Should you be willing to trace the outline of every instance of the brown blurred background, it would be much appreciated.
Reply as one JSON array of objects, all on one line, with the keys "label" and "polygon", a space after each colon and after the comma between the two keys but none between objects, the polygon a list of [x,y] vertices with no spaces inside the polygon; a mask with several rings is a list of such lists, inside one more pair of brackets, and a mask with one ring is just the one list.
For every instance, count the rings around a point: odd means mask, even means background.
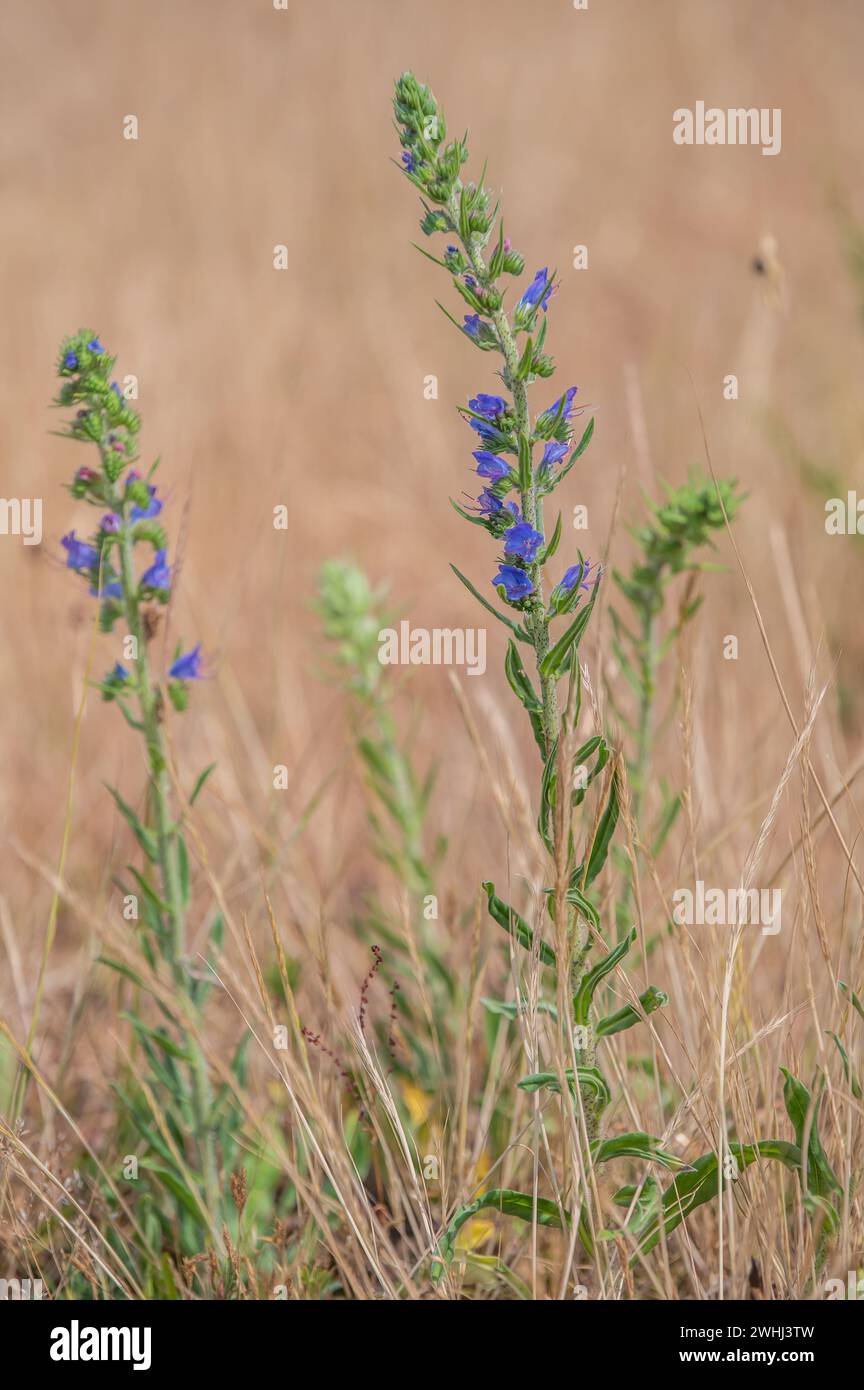
[{"label": "brown blurred background", "polygon": [[[328,793],[302,835],[298,816],[330,772],[347,782],[339,695],[319,679],[325,661],[310,604],[316,570],[327,556],[351,553],[418,624],[477,625],[479,612],[448,570],[453,559],[486,591],[495,564],[490,539],[455,516],[446,499],[471,486],[469,434],[454,410],[472,391],[496,389],[490,361],[459,340],[432,300],[453,301],[445,276],[416,254],[418,198],[391,163],[399,151],[389,112],[393,77],[409,66],[435,89],[454,132],[470,125],[474,173],[484,161],[527,269],[557,265],[562,285],[550,311],[550,345],[560,369],[548,392],[535,388],[535,409],[574,381],[597,410],[596,439],[566,486],[564,505],[588,504],[591,530],[575,538],[594,557],[605,547],[621,468],[626,468],[620,522],[636,522],[660,475],[676,483],[704,459],[696,402],[701,404],[717,473],[737,475],[751,494],[736,531],[797,715],[812,645],[825,631],[847,696],[819,751],[830,788],[859,753],[861,541],[825,536],[820,469],[853,488],[861,460],[862,319],[837,202],[864,218],[859,185],[864,139],[860,110],[864,9],[851,1],[592,0],[586,12],[563,0],[291,0],[285,13],[266,0],[32,0],[26,7],[4,0],[0,52],[0,291],[5,349],[0,388],[2,495],[44,498],[42,547],[1,536],[0,888],[6,941],[26,982],[38,959],[62,831],[74,713],[85,672],[92,610],[82,587],[61,568],[60,535],[92,518],[62,490],[86,452],[51,436],[54,356],[63,334],[90,325],[140,383],[144,461],[161,453],[167,524],[184,557],[170,640],[204,640],[214,670],[172,735],[187,780],[214,757],[220,769],[202,817],[233,902],[258,913],[263,858],[281,911],[299,933],[321,931],[329,896],[362,877],[358,797]],[[711,578],[695,638],[698,822],[707,839],[776,785],[791,743],[743,584],[724,539],[728,573]],[[451,834],[453,879],[471,887],[502,848],[484,807],[481,778],[444,669],[427,668],[410,676],[418,754],[442,763],[434,824]],[[68,880],[98,915],[130,846],[101,783],[141,794],[140,755],[116,710],[87,709],[76,776]],[[757,148],[679,148],[672,143],[672,111],[701,99],[716,106],[782,107],[782,154],[766,159]],[[63,1010],[66,947],[87,949],[86,913],[65,911],[49,981],[49,1006]],[[487,677],[464,683],[481,721],[505,693],[500,635],[490,629]],[[680,782],[680,749],[673,727],[663,743],[666,773]],[[95,675],[118,658],[118,642],[98,638]],[[777,242],[768,277],[751,269],[766,237]],[[291,790],[272,792],[272,764],[290,767]],[[740,661],[720,660],[724,634],[739,635]],[[1,997],[16,1025],[24,1012],[11,984]],[[740,400],[722,400],[726,374],[739,375]],[[289,506],[290,530],[273,531],[275,504]],[[574,245],[588,245],[589,269],[571,270]],[[619,524],[612,558],[625,560],[631,542]],[[439,400],[424,400],[423,377],[439,376]],[[287,246],[289,269],[273,270],[273,246]],[[137,142],[122,138],[127,114],[141,123]],[[759,819],[743,816],[741,854]]]}]

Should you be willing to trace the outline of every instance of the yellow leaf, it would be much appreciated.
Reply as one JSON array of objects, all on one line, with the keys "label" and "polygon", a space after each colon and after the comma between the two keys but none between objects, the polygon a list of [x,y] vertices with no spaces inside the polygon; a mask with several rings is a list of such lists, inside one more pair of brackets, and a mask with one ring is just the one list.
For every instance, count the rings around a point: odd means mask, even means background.
[{"label": "yellow leaf", "polygon": [[455,1244],[457,1251],[473,1251],[493,1236],[495,1232],[494,1222],[487,1220],[475,1219],[466,1223],[458,1233]]}]

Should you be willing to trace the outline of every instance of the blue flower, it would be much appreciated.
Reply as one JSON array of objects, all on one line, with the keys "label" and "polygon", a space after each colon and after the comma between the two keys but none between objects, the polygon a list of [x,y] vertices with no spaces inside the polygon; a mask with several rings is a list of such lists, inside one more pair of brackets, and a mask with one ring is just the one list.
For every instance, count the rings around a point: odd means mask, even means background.
[{"label": "blue flower", "polygon": [[476,397],[469,399],[468,408],[475,414],[494,421],[507,410],[507,401],[501,397],[480,392]]},{"label": "blue flower", "polygon": [[120,402],[124,404],[124,396],[117,382],[111,382],[111,389],[115,394]]},{"label": "blue flower", "polygon": [[544,538],[543,534],[535,530],[525,521],[512,526],[505,534],[504,539],[505,554],[509,557],[517,557],[528,563],[533,563]]},{"label": "blue flower", "polygon": [[568,422],[573,408],[573,404],[578,388],[573,385],[539,417],[538,423],[542,420],[548,423],[556,419],[558,412],[562,409],[561,422]]},{"label": "blue flower", "polygon": [[525,598],[533,592],[534,586],[528,574],[522,569],[505,563],[501,563],[497,574],[491,581],[496,588],[500,586],[504,588],[506,599],[512,603]]},{"label": "blue flower", "polygon": [[99,562],[99,554],[95,547],[78,539],[74,529],[61,539],[61,544],[67,552],[67,567],[78,572],[89,571],[97,567]]},{"label": "blue flower", "polygon": [[[146,484],[150,499],[146,507],[133,505],[130,514],[132,520],[136,521],[154,518],[160,514],[163,508],[163,503],[156,495],[157,490],[156,485]],[[134,471],[128,475],[126,487],[135,482],[140,481],[140,474]]]},{"label": "blue flower", "polygon": [[477,510],[484,515],[494,515],[501,511],[503,506],[502,501],[491,489],[487,487],[483,489],[477,500]]},{"label": "blue flower", "polygon": [[587,580],[587,576],[592,567],[591,563],[587,561],[572,566],[567,569],[560,582],[559,588],[569,593],[577,586],[587,592],[592,586]]},{"label": "blue flower", "polygon": [[449,256],[457,256],[459,253],[458,247],[454,245],[448,245],[446,248],[446,254]]},{"label": "blue flower", "polygon": [[105,350],[97,338],[93,338],[87,345],[89,351],[99,354],[103,354]]},{"label": "blue flower", "polygon": [[473,290],[477,284],[476,278],[467,272],[464,276],[464,280],[465,284],[468,288]]},{"label": "blue flower", "polygon": [[555,288],[548,276],[548,267],[537,271],[534,279],[519,300],[516,307],[530,309],[541,307],[546,311],[548,300]]},{"label": "blue flower", "polygon": [[171,577],[170,568],[166,561],[167,551],[163,549],[156,551],[154,562],[141,577],[141,586],[157,590],[166,590],[170,588]]},{"label": "blue flower", "polygon": [[404,166],[407,172],[412,173],[416,170],[416,161],[413,153],[409,150],[404,150],[401,157]]},{"label": "blue flower", "polygon": [[490,479],[493,483],[503,479],[509,472],[509,467],[505,460],[488,451],[476,450],[472,455],[478,464],[476,472],[479,476]]},{"label": "blue flower", "polygon": [[77,354],[70,350],[66,354],[63,361],[63,365],[65,369],[72,371],[76,370],[78,366],[78,359]]},{"label": "blue flower", "polygon": [[569,447],[568,443],[554,441],[550,441],[546,446],[539,467],[542,472],[557,464],[561,461],[568,451]]},{"label": "blue flower", "polygon": [[104,599],[121,599],[123,596],[122,584],[117,580],[111,580],[107,583],[104,583],[101,592],[96,585],[90,588],[90,592],[92,596]]},{"label": "blue flower", "polygon": [[474,339],[478,338],[481,326],[481,320],[479,314],[470,315],[466,314],[464,317],[463,331],[470,337]]},{"label": "blue flower", "polygon": [[179,680],[191,680],[201,678],[201,643],[198,643],[195,647],[175,660],[169,670],[169,677]]},{"label": "blue flower", "polygon": [[121,663],[117,662],[114,667],[109,676],[110,680],[120,683],[124,683],[130,678],[130,673]]}]

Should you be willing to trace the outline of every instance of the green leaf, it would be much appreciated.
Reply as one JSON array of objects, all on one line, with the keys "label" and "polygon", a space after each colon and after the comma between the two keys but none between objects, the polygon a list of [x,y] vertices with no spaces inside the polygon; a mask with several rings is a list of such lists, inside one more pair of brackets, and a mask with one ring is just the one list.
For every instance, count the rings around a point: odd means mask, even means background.
[{"label": "green leaf", "polygon": [[784,1086],[784,1103],[795,1132],[796,1145],[803,1151],[804,1136],[809,1125],[806,1178],[802,1181],[805,1191],[822,1200],[826,1204],[831,1230],[835,1229],[840,1220],[829,1200],[831,1196],[842,1194],[843,1189],[828,1161],[821,1144],[818,1129],[818,1115],[821,1097],[812,1097],[807,1087],[785,1068],[780,1068],[786,1080]]},{"label": "green leaf", "polygon": [[598,985],[620,962],[627,953],[637,937],[637,930],[634,926],[617,946],[583,976],[573,998],[574,1022],[578,1025],[588,1025],[594,994]]},{"label": "green leaf", "polygon": [[862,1089],[850,1065],[848,1054],[840,1038],[836,1033],[826,1030],[834,1042],[840,1055],[845,1078],[850,1087],[854,1098],[858,1100],[862,1099]]},{"label": "green leaf", "polygon": [[[574,1092],[576,1083],[581,1091],[590,1091],[599,1103],[600,1111],[609,1104],[611,1097],[608,1084],[600,1071],[595,1067],[577,1067],[575,1083],[573,1070],[568,1068],[565,1073],[569,1089]],[[558,1072],[545,1071],[528,1075],[517,1082],[518,1088],[530,1092],[546,1089],[559,1094],[561,1089]]]},{"label": "green leaf", "polygon": [[145,827],[133,809],[126,803],[117,790],[106,784],[118,808],[132,830],[140,847],[151,862],[155,864],[158,862],[158,847],[155,834]]},{"label": "green leaf", "polygon": [[533,645],[527,633],[510,619],[501,613],[483,597],[468,579],[451,563],[450,567],[460,581],[487,610],[500,621],[513,631],[519,640]]},{"label": "green leaf", "polygon": [[543,565],[554,556],[559,546],[562,533],[562,515],[560,511],[551,537],[541,551],[538,557],[538,564]]},{"label": "green leaf", "polygon": [[205,783],[218,765],[214,762],[207,766],[198,777],[189,798],[189,805],[194,805],[204,787]]},{"label": "green leaf", "polygon": [[528,713],[535,739],[542,756],[545,756],[545,735],[542,716],[542,704],[525,669],[516,643],[510,638],[505,657],[505,672],[508,682]]},{"label": "green leaf", "polygon": [[[648,1217],[640,1228],[631,1222],[631,1228],[639,1238],[638,1251],[630,1263],[635,1265],[639,1253],[646,1254],[658,1243],[662,1230],[669,1234],[697,1207],[713,1199],[725,1183],[718,1171],[718,1159],[714,1152],[699,1157],[688,1170],[678,1175],[668,1189],[664,1192],[660,1208]],[[780,1140],[768,1139],[753,1145],[730,1143],[729,1150],[736,1157],[739,1173],[759,1158],[775,1159],[793,1171],[799,1171],[801,1150],[795,1145]]]},{"label": "green leaf", "polygon": [[[538,1225],[562,1229],[562,1211],[554,1201],[539,1197],[535,1200],[531,1194],[509,1189],[495,1189],[480,1196],[473,1202],[459,1209],[451,1220],[439,1244],[439,1251],[443,1260],[449,1264],[454,1256],[456,1238],[460,1229],[483,1210],[492,1210],[532,1223],[536,1219]],[[439,1279],[444,1269],[437,1263],[432,1270],[432,1279]],[[563,1213],[564,1222],[569,1225],[570,1217],[566,1209]]]},{"label": "green leaf", "polygon": [[[484,882],[481,886],[487,895],[489,911],[494,920],[529,952],[534,951],[534,932],[521,916],[496,896],[494,883]],[[539,945],[539,958],[541,962],[554,968],[556,964],[555,952],[542,940]]]},{"label": "green leaf", "polygon": [[592,417],[583,433],[577,446],[567,462],[559,471],[554,481],[554,486],[557,487],[584,452],[591,440],[594,430],[596,420]]},{"label": "green leaf", "polygon": [[660,1148],[660,1140],[642,1132],[634,1132],[618,1136],[615,1138],[596,1142],[592,1147],[592,1156],[595,1166],[621,1157],[630,1157],[641,1158],[648,1162],[655,1162],[670,1170],[688,1169],[689,1165],[679,1158]]},{"label": "green leaf", "polygon": [[203,1219],[206,1225],[208,1219],[206,1208],[180,1178],[171,1170],[147,1158],[142,1158],[139,1162],[139,1166],[152,1173],[171,1193],[177,1200],[193,1217],[198,1225]]},{"label": "green leaf", "polygon": [[665,1006],[668,1002],[667,994],[653,986],[650,987],[638,997],[643,1013],[639,1012],[633,1005],[628,1005],[611,1015],[606,1016],[596,1025],[595,1034],[596,1038],[607,1037],[630,1028],[643,1020],[643,1014],[647,1015]]},{"label": "green leaf", "polygon": [[[499,1000],[487,997],[481,997],[481,1003],[489,1014],[505,1017],[513,1021],[520,1015],[530,1012],[530,1004],[526,1001],[514,1002]],[[547,1001],[539,1000],[535,1006],[538,1013],[546,1013],[557,1021],[557,1007]]]},{"label": "green leaf", "polygon": [[163,1032],[148,1026],[136,1016],[127,1012],[122,1012],[119,1016],[130,1023],[139,1038],[147,1037],[159,1046],[168,1056],[184,1062],[190,1064],[193,1060],[190,1054],[175,1043]]},{"label": "green leaf", "polygon": [[617,823],[620,809],[620,796],[619,775],[617,769],[613,774],[606,808],[599,824],[589,856],[583,885],[588,888],[601,870],[605,863]]},{"label": "green leaf", "polygon": [[577,650],[591,615],[599,585],[595,583],[590,599],[579,609],[573,622],[564,634],[545,655],[540,665],[540,671],[544,678],[552,677],[557,678],[569,668],[573,655]]}]

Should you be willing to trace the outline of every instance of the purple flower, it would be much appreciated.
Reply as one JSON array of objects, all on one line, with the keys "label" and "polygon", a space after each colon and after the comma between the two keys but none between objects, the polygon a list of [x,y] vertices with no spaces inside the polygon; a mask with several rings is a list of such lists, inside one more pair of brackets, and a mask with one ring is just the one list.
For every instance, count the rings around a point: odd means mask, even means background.
[{"label": "purple flower", "polygon": [[539,467],[542,472],[557,464],[561,461],[568,451],[570,445],[563,442],[551,441],[546,444],[542,458]]},{"label": "purple flower", "polygon": [[456,256],[459,254],[458,247],[454,245],[448,245],[446,248],[446,254],[450,256]]},{"label": "purple flower", "polygon": [[481,326],[481,320],[479,314],[470,315],[466,314],[464,318],[463,330],[467,335],[473,339],[478,339]]},{"label": "purple flower", "polygon": [[77,369],[78,365],[78,359],[77,354],[69,350],[64,356],[63,365],[66,370],[73,371]]},{"label": "purple flower", "polygon": [[412,173],[416,170],[416,161],[413,154],[410,150],[404,150],[401,157],[404,166],[407,172]]},{"label": "purple flower", "polygon": [[464,274],[464,280],[465,284],[468,288],[473,290],[476,286],[477,282],[474,276],[468,273]]},{"label": "purple flower", "polygon": [[130,678],[130,673],[121,663],[117,662],[109,675],[108,679],[120,683],[124,683]]},{"label": "purple flower", "polygon": [[533,592],[534,586],[528,574],[522,569],[512,565],[501,563],[497,574],[491,581],[496,588],[500,586],[504,588],[506,599],[512,603],[525,598]]},{"label": "purple flower", "polygon": [[103,516],[100,525],[101,531],[106,534],[117,534],[121,526],[121,518],[117,513],[109,512]]},{"label": "purple flower", "polygon": [[99,554],[95,547],[78,539],[74,529],[61,539],[61,544],[67,552],[67,567],[77,572],[90,571],[97,567],[99,562]]},{"label": "purple flower", "polygon": [[201,678],[201,645],[199,642],[195,647],[175,660],[169,670],[169,677],[179,680],[191,680]]},{"label": "purple flower", "polygon": [[527,522],[521,522],[508,529],[504,536],[504,544],[505,554],[509,557],[516,557],[529,564],[534,562],[538,551],[544,539],[543,534],[535,530]]},{"label": "purple flower", "polygon": [[86,486],[98,479],[99,475],[94,469],[86,466],[82,466],[77,470],[74,481],[78,484]]},{"label": "purple flower", "polygon": [[154,562],[141,577],[141,586],[157,590],[166,590],[170,588],[171,577],[170,568],[166,561],[167,551],[163,549],[156,551]]},{"label": "purple flower", "polygon": [[502,458],[488,451],[476,450],[472,455],[478,464],[477,474],[494,482],[502,480],[509,472],[509,466]]},{"label": "purple flower", "polygon": [[540,306],[546,311],[548,300],[555,288],[548,276],[548,267],[537,271],[533,280],[520,299],[517,304],[517,308],[532,309]]}]

